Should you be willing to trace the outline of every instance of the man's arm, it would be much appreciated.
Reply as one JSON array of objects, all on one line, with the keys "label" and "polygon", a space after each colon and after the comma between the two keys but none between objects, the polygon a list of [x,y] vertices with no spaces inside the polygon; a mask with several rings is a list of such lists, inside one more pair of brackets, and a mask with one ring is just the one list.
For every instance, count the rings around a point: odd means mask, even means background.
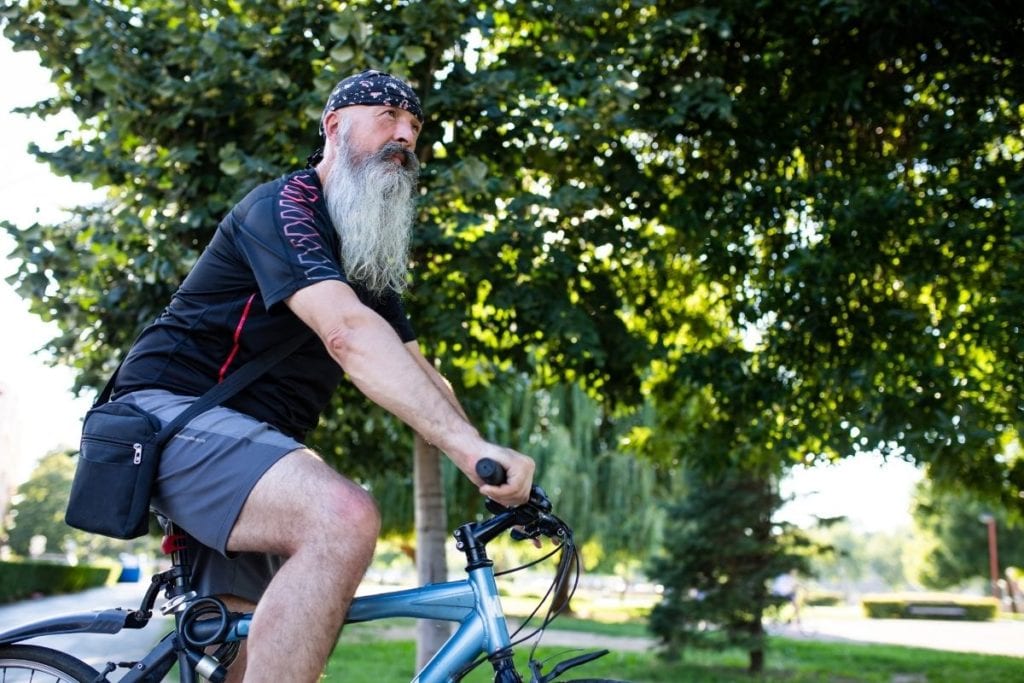
[{"label": "man's arm", "polygon": [[[332,279],[306,286],[286,300],[288,307],[319,336],[330,354],[364,395],[396,416],[448,455],[452,460],[480,489],[482,493],[505,505],[520,503],[528,498],[534,470],[533,461],[525,455],[487,442],[469,422],[451,393],[438,386],[431,373],[436,374],[418,351],[412,352],[382,317],[360,302],[354,291],[346,284]],[[474,470],[476,460],[488,457],[502,464],[508,471],[508,482],[500,487],[482,485]]]},{"label": "man's arm", "polygon": [[459,414],[468,422],[469,419],[450,384],[444,376],[440,374],[429,360],[423,355],[417,342],[412,341],[405,344],[406,348],[420,367],[425,371],[431,380],[439,389],[448,401]]}]

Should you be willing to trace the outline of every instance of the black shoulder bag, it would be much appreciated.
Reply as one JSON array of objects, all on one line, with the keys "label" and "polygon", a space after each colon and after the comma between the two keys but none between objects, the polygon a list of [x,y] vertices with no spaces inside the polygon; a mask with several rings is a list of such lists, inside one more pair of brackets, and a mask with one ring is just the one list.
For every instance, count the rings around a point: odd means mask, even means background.
[{"label": "black shoulder bag", "polygon": [[166,426],[154,415],[130,403],[109,401],[117,371],[113,375],[84,418],[79,458],[65,515],[66,523],[75,528],[120,539],[132,539],[147,533],[151,491],[158,469],[160,454],[167,441],[196,416],[230,398],[308,340],[308,335],[297,335],[250,361],[205,393]]}]

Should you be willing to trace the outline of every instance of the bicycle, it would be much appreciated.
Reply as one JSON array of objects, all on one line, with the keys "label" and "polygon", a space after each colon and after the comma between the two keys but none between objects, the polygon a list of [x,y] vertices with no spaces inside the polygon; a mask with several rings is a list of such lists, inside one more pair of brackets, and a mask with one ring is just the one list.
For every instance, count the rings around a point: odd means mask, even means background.
[{"label": "bicycle", "polygon": [[[574,592],[580,566],[571,528],[553,514],[551,502],[541,487],[534,485],[529,502],[509,509],[488,499],[485,505],[493,517],[459,526],[454,534],[457,548],[466,556],[466,579],[357,597],[352,603],[345,623],[365,622],[397,617],[450,621],[460,626],[413,679],[413,683],[443,683],[459,681],[486,660],[493,666],[495,683],[523,683],[513,663],[513,647],[533,638],[539,638],[567,601],[557,606],[549,600],[555,587],[571,579]],[[46,619],[0,633],[0,681],[42,680],[75,683],[103,683],[117,669],[127,669],[121,683],[160,682],[177,663],[181,683],[195,683],[199,677],[212,682],[221,681],[251,623],[252,613],[233,613],[215,596],[198,596],[191,588],[185,535],[169,521],[162,547],[171,557],[171,569],[154,575],[138,610],[110,609]],[[161,589],[167,599],[160,612],[174,616],[175,628],[137,662],[109,662],[102,673],[66,652],[21,642],[44,635],[90,632],[114,635],[124,629],[140,629],[148,624]],[[523,569],[553,556],[560,553],[555,579],[535,610],[515,633],[510,634],[502,608],[495,576]],[[508,530],[517,540],[550,538],[558,544],[553,551],[529,565],[496,574],[485,546]],[[608,650],[596,650],[559,662],[546,674],[536,658],[537,641],[529,654],[530,683],[549,683],[569,670],[608,654]],[[506,472],[492,461],[480,460],[476,471],[488,483],[501,484]],[[538,628],[524,636],[519,635],[547,601],[550,607]],[[617,683],[606,679],[581,679],[565,683]],[[35,678],[38,673],[50,678]]]}]

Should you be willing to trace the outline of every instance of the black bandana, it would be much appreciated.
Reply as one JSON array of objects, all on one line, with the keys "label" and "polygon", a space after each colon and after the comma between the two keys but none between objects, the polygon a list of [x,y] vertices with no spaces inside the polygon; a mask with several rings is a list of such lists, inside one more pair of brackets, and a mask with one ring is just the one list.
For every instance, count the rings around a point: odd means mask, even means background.
[{"label": "black bandana", "polygon": [[422,123],[424,116],[419,98],[407,83],[391,75],[375,70],[368,70],[361,73],[344,79],[337,84],[331,93],[323,112],[319,129],[321,137],[325,136],[324,120],[330,112],[344,107],[356,105],[385,106],[398,107],[412,114]]}]

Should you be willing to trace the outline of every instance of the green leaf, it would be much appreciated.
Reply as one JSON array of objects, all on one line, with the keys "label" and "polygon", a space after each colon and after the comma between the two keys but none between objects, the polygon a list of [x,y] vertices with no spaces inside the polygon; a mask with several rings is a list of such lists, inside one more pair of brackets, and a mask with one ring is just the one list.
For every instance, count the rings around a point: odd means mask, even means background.
[{"label": "green leaf", "polygon": [[353,48],[347,45],[338,45],[330,50],[331,59],[340,65],[347,64],[352,61],[355,55]]},{"label": "green leaf", "polygon": [[411,64],[415,64],[425,59],[427,54],[424,47],[412,45],[414,46],[404,46],[402,49],[405,60]]},{"label": "green leaf", "polygon": [[220,161],[219,168],[223,174],[230,176],[235,176],[241,171],[242,165],[240,161],[236,159],[227,159]]},{"label": "green leaf", "polygon": [[328,28],[331,37],[340,43],[345,42],[349,36],[351,31],[351,22],[348,14],[343,14],[329,23]]}]

